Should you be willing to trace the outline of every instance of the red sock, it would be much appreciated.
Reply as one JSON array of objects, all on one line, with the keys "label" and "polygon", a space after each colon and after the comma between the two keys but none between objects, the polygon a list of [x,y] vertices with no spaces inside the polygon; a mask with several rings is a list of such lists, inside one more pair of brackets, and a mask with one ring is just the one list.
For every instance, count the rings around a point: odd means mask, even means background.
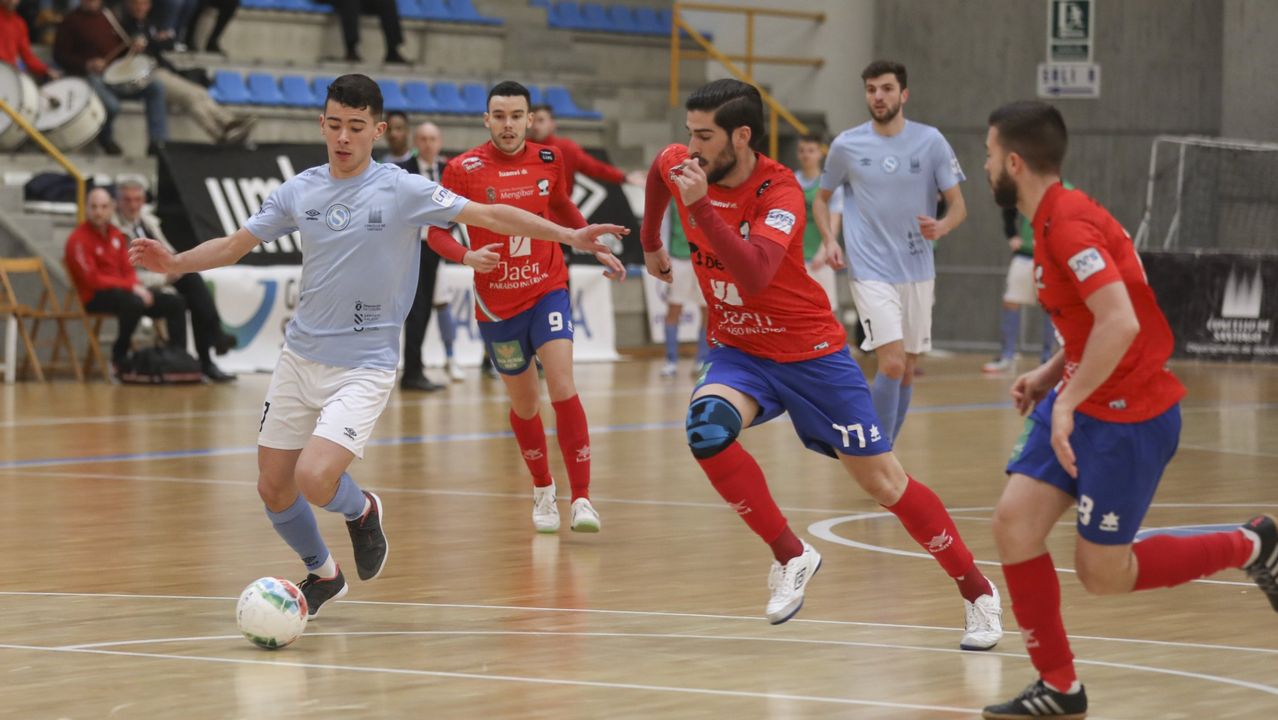
[{"label": "red sock", "polygon": [[951,517],[941,501],[931,489],[909,477],[905,491],[897,502],[886,509],[896,515],[912,538],[935,558],[949,576],[955,579],[964,598],[969,601],[974,601],[982,595],[991,594],[992,589],[988,581],[976,566],[972,555],[962,540]]},{"label": "red sock", "polygon": [[556,416],[557,437],[569,478],[572,500],[589,497],[591,451],[588,426],[586,416],[578,395],[574,395],[569,399],[552,403]]},{"label": "red sock", "polygon": [[546,438],[539,413],[528,419],[520,418],[512,409],[509,414],[510,423],[525,462],[532,476],[535,487],[548,487],[552,482],[548,466]]},{"label": "red sock", "polygon": [[802,544],[789,528],[786,520],[770,494],[763,472],[752,456],[736,441],[713,457],[698,460],[715,489],[733,508],[752,530],[773,548],[775,558],[783,563],[802,553]]},{"label": "red sock", "polygon": [[1249,560],[1254,548],[1253,544],[1240,530],[1185,537],[1156,535],[1136,543],[1132,547],[1138,562],[1138,572],[1133,591],[1162,587],[1173,587],[1227,568],[1239,568]]},{"label": "red sock", "polygon": [[1008,592],[1012,600],[1012,607],[1033,665],[1048,684],[1062,692],[1067,692],[1076,680],[1073,660],[1060,612],[1060,585],[1050,554],[1045,554],[1018,564],[1002,565]]}]

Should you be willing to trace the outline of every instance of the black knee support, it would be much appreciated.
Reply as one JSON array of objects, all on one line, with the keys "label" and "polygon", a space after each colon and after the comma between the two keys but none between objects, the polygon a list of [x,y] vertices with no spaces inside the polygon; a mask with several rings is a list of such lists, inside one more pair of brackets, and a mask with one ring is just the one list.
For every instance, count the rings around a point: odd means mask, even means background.
[{"label": "black knee support", "polygon": [[705,459],[715,456],[733,443],[740,433],[742,426],[742,420],[738,410],[729,402],[720,396],[709,395],[696,398],[690,405],[686,420],[686,428],[688,443],[694,456],[698,459]]}]

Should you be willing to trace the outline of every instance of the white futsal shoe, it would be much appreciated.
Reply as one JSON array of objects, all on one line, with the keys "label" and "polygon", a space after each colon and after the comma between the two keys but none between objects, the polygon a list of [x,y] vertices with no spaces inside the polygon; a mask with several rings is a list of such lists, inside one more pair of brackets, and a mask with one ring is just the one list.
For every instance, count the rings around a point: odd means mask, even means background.
[{"label": "white futsal shoe", "polygon": [[820,554],[804,540],[802,554],[788,561],[784,566],[776,560],[773,561],[768,580],[771,596],[766,608],[766,615],[771,624],[781,624],[792,618],[802,608],[806,585],[820,568],[822,560]]},{"label": "white futsal shoe", "polygon": [[600,517],[589,500],[583,497],[571,502],[571,518],[570,529],[575,532],[596,533],[600,531],[601,525]]},{"label": "white futsal shoe", "polygon": [[993,648],[1003,636],[1001,621],[1002,610],[1000,597],[997,587],[990,581],[992,594],[982,595],[974,602],[964,600],[965,610],[965,632],[959,647],[964,650],[987,650]]},{"label": "white futsal shoe", "polygon": [[449,358],[446,365],[447,373],[451,381],[456,383],[465,381],[465,375],[461,367],[454,358]]},{"label": "white futsal shoe", "polygon": [[560,517],[556,502],[554,482],[547,487],[533,487],[533,497],[534,501],[532,513],[533,524],[538,533],[556,533],[560,526]]}]

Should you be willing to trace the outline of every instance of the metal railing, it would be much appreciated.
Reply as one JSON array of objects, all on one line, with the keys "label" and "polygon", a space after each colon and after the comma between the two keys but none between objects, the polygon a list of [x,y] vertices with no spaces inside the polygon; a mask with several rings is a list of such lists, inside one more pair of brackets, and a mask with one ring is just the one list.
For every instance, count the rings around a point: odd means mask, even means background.
[{"label": "metal railing", "polygon": [[83,173],[73,164],[41,133],[16,111],[4,100],[0,98],[0,110],[9,116],[13,122],[25,132],[43,151],[54,159],[75,180],[76,188],[77,222],[83,222],[85,218],[86,190],[86,183]]},{"label": "metal railing", "polygon": [[[782,103],[760,86],[753,76],[755,63],[820,67],[824,64],[824,59],[787,56],[763,56],[754,54],[755,20],[757,16],[778,17],[824,23],[825,13],[714,4],[675,2],[672,15],[670,75],[670,107],[679,106],[679,64],[682,59],[714,59],[740,80],[756,87],[769,111],[769,155],[775,159],[778,154],[778,118],[783,119],[800,134],[808,134],[808,127],[794,116]],[[744,15],[746,20],[745,54],[731,55],[723,52],[686,21],[683,14],[685,10],[739,14]],[[684,52],[681,47],[681,31],[701,47],[701,51]],[[738,61],[746,63],[744,69],[736,65]]]}]

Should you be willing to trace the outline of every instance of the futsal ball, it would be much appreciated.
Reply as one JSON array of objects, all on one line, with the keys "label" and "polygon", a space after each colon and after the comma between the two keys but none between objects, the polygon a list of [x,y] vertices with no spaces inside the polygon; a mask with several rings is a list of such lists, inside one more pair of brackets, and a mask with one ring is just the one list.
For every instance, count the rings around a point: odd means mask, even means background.
[{"label": "futsal ball", "polygon": [[237,607],[236,616],[239,629],[250,642],[264,649],[280,649],[290,644],[304,633],[308,618],[308,608],[305,597],[296,585],[282,578],[264,577],[253,582],[241,593]]}]

